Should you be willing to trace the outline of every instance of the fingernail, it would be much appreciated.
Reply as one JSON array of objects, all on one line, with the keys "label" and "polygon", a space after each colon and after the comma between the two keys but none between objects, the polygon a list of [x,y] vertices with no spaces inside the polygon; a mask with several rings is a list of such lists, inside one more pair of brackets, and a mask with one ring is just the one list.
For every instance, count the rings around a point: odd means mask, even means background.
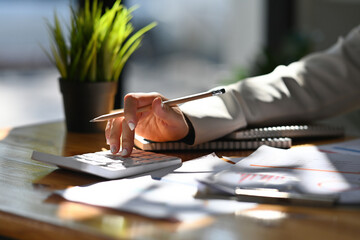
[{"label": "fingernail", "polygon": [[135,128],[135,123],[131,121],[130,122],[129,120],[128,125],[131,131],[133,131]]},{"label": "fingernail", "polygon": [[164,103],[162,99],[161,102],[161,108],[164,108]]},{"label": "fingernail", "polygon": [[110,151],[114,154],[116,153],[116,146],[115,145],[111,145],[110,147]]},{"label": "fingernail", "polygon": [[122,149],[121,154],[121,156],[125,156],[129,154],[128,153],[127,149],[123,148],[125,149]]},{"label": "fingernail", "polygon": [[109,145],[110,145],[110,142],[109,138],[106,138],[106,144]]}]

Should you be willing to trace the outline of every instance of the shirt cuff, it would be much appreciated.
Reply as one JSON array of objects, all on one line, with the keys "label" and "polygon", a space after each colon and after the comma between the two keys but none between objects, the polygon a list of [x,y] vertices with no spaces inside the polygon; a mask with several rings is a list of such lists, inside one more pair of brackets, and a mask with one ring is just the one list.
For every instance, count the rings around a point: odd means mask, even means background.
[{"label": "shirt cuff", "polygon": [[182,139],[180,141],[185,143],[189,145],[193,145],[195,140],[195,131],[193,125],[189,119],[185,114],[184,116],[189,128],[189,131],[187,135]]}]

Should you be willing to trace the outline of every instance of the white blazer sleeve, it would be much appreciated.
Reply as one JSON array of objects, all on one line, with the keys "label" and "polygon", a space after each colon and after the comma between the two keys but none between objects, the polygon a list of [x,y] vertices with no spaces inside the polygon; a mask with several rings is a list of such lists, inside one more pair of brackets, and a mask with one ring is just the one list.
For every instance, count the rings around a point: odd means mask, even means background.
[{"label": "white blazer sleeve", "polygon": [[328,50],[310,55],[297,62],[293,63],[288,66],[279,66],[271,74],[246,79],[234,84],[225,87],[227,93],[221,96],[208,98],[187,103],[181,106],[182,110],[193,124],[195,131],[195,144],[219,138],[237,129],[249,126],[265,126],[282,124],[303,123],[321,119],[353,110],[360,107],[360,25],[344,38],[340,38],[338,42]]}]

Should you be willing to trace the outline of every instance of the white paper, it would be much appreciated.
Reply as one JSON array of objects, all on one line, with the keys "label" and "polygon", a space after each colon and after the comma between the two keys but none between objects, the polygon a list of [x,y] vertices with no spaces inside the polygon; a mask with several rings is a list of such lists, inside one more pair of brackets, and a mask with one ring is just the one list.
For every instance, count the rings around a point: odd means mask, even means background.
[{"label": "white paper", "polygon": [[[339,203],[360,203],[360,157],[355,155],[325,152],[319,151],[318,147],[299,147],[286,150],[274,148],[266,146],[262,146],[250,156],[237,163],[229,172],[233,174],[231,180],[234,185],[254,187],[264,187],[277,188],[285,191],[287,187],[291,191],[295,191],[312,194],[331,195],[339,195]],[[230,181],[225,172],[223,181]],[[217,176],[219,181],[221,176]]]},{"label": "white paper", "polygon": [[183,163],[181,167],[176,169],[172,172],[166,175],[161,178],[156,178],[156,174],[152,174],[152,176],[157,179],[162,181],[178,183],[182,184],[186,184],[194,187],[197,189],[199,179],[203,179],[207,177],[212,174],[231,168],[233,164],[227,162],[217,157],[215,153],[213,153],[208,155],[189,161]]},{"label": "white paper", "polygon": [[360,156],[360,139],[356,139],[354,140],[346,141],[338,143],[333,144],[329,144],[318,146],[319,149],[323,151],[326,151],[338,153],[350,154]]},{"label": "white paper", "polygon": [[[99,206],[112,208],[145,216],[155,218],[171,219],[181,221],[195,220],[199,218],[214,214],[229,214],[243,209],[247,209],[256,206],[252,203],[245,203],[229,200],[209,200],[195,199],[194,196],[197,191],[197,178],[226,169],[233,165],[220,159],[215,154],[211,154],[200,158],[186,162],[172,174],[163,176],[164,171],[158,171],[151,173],[151,175],[130,179],[125,179],[102,182],[82,187],[76,187],[56,192],[68,200]],[[150,177],[158,177],[159,181]]]}]

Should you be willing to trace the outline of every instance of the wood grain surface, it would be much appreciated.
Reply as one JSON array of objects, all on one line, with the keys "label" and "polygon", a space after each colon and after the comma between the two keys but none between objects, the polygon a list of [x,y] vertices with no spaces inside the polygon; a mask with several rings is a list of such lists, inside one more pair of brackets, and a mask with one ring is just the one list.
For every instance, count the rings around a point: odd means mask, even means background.
[{"label": "wood grain surface", "polygon": [[[164,220],[156,220],[128,213],[66,201],[53,194],[53,190],[103,181],[103,179],[85,174],[60,169],[29,159],[33,150],[66,156],[97,151],[107,147],[103,134],[87,134],[67,133],[63,122],[56,122],[11,129],[0,129],[0,236],[18,239],[223,239],[303,239],[359,239],[360,233],[360,210],[357,206],[347,207],[319,208],[292,206],[270,205],[258,205],[254,208],[227,215],[206,218],[193,222],[172,222]],[[206,154],[208,152],[193,152],[177,153],[169,153],[179,156],[186,160]],[[247,156],[251,151],[235,151],[231,152],[217,153],[220,155]]]}]

